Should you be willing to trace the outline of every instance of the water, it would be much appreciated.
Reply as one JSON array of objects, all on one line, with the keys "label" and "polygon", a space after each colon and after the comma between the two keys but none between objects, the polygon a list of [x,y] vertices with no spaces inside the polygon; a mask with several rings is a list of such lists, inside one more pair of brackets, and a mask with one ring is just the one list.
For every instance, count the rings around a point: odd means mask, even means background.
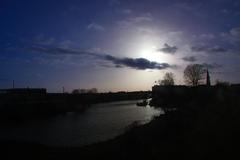
[{"label": "water", "polygon": [[115,137],[125,132],[126,127],[136,121],[142,124],[149,122],[153,117],[158,115],[163,112],[159,109],[155,109],[149,106],[145,107],[137,107],[136,104],[137,101],[120,101],[122,102],[106,103],[98,104],[93,106],[83,113],[77,113],[73,112],[60,115],[49,118],[39,120],[35,120],[18,124],[12,124],[2,125],[0,128],[0,140],[20,140],[34,142],[52,146],[81,146],[90,144],[101,141],[107,140]]}]

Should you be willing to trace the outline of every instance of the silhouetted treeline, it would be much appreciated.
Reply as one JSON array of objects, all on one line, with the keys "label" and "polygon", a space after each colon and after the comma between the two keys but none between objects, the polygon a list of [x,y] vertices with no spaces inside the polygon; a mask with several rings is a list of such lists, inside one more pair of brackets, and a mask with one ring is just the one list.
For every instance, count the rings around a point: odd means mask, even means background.
[{"label": "silhouetted treeline", "polygon": [[144,99],[149,97],[151,93],[150,91],[141,91],[137,92],[127,92],[105,93],[95,93],[73,94],[51,93],[47,93],[33,94],[29,92],[15,92],[0,94],[0,113],[2,116],[19,117],[40,115],[49,115],[68,112],[72,112],[76,111],[78,112],[82,112],[87,109],[90,105],[98,103],[117,101],[128,100]]},{"label": "silhouetted treeline", "polygon": [[209,101],[217,97],[225,99],[224,94],[226,91],[227,93],[232,95],[232,96],[236,95],[240,95],[240,85],[238,84],[234,84],[230,85],[219,85],[211,86],[201,85],[193,87],[187,86],[164,86],[156,85],[152,87],[152,100],[149,104],[156,107],[167,108],[171,107],[176,108],[178,108],[193,101],[199,100],[199,104],[203,101]]}]

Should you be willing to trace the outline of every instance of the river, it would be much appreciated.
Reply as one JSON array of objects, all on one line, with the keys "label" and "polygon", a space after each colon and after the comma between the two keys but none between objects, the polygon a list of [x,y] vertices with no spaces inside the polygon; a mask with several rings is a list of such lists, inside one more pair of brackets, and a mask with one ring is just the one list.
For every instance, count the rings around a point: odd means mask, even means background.
[{"label": "river", "polygon": [[83,113],[72,112],[51,117],[34,120],[29,121],[20,123],[8,123],[5,125],[1,125],[0,130],[0,140],[14,140],[27,141],[34,142],[51,146],[79,146],[88,145],[93,143],[110,139],[124,133],[126,127],[130,125],[135,122],[142,124],[147,123],[154,117],[162,113],[161,109],[156,109],[152,107],[140,107],[136,106],[136,101],[121,101],[117,102],[97,104],[92,106],[85,112]]}]

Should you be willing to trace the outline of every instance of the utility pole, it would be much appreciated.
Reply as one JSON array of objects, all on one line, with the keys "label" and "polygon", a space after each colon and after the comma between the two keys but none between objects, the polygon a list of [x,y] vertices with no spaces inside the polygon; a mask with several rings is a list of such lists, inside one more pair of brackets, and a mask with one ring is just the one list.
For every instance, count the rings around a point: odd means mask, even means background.
[{"label": "utility pole", "polygon": [[65,89],[63,85],[62,89],[62,93],[65,93]]}]

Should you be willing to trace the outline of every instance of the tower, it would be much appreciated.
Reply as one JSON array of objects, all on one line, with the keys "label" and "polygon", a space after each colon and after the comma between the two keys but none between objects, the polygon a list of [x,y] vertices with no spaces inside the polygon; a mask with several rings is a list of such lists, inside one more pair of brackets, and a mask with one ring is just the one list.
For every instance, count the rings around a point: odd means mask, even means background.
[{"label": "tower", "polygon": [[206,85],[209,86],[211,86],[210,77],[208,69],[207,70],[206,81]]}]

